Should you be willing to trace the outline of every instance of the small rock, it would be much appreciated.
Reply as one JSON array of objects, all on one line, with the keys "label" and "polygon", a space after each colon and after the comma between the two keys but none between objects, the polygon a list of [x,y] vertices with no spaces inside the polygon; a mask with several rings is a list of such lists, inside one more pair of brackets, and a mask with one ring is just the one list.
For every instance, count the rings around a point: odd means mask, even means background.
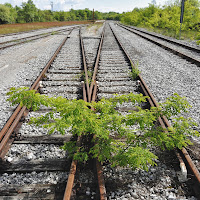
[{"label": "small rock", "polygon": [[134,192],[132,192],[131,195],[132,197],[138,199],[138,195]]},{"label": "small rock", "polygon": [[14,158],[8,157],[7,160],[9,162],[11,162],[13,159]]},{"label": "small rock", "polygon": [[29,160],[33,159],[34,155],[33,153],[28,153],[27,158]]},{"label": "small rock", "polygon": [[170,193],[168,197],[168,200],[175,200],[176,199],[176,195],[172,193]]}]

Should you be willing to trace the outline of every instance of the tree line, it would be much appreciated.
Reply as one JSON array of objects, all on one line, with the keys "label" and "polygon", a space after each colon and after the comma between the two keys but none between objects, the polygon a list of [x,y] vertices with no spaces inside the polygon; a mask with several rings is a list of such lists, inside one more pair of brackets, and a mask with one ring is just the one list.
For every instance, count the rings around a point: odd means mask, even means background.
[{"label": "tree line", "polygon": [[[163,6],[157,6],[153,4],[149,4],[149,6],[144,8],[135,8],[130,12],[124,12],[120,14],[116,12],[110,12],[104,13],[97,11],[94,12],[94,20],[116,20],[120,21],[125,24],[147,28],[148,28],[154,31],[158,31],[164,34],[174,37],[178,37],[180,28],[181,0],[170,0]],[[87,8],[78,10],[71,9],[70,11],[60,11],[42,10],[38,9],[34,4],[32,0],[28,0],[27,3],[23,2],[21,6],[17,6],[13,7],[10,3],[0,4],[0,24],[20,23],[37,22],[65,21],[72,21],[93,20],[93,12]],[[186,32],[186,37],[193,39],[200,40],[200,0],[185,0],[184,18],[183,19],[182,30]]]},{"label": "tree line", "polygon": [[[76,10],[72,9],[68,12],[64,11],[56,11],[52,12],[51,10],[41,10],[37,8],[34,4],[32,0],[28,0],[27,3],[23,2],[21,6],[17,6],[13,7],[10,3],[0,4],[0,24],[22,23],[37,22],[41,22],[62,21],[73,21],[92,20],[93,18],[93,11],[89,10],[90,9]],[[119,20],[120,14],[115,12],[101,13],[103,12],[95,11],[94,14],[94,19],[97,20],[107,19],[110,20]]]},{"label": "tree line", "polygon": [[[165,30],[168,32],[173,32],[175,37],[179,35],[180,27],[181,0],[175,0],[174,2],[170,1],[165,5],[162,7],[151,4],[149,4],[149,6],[145,8],[135,8],[130,12],[123,13],[121,17],[121,22],[125,24],[142,27],[149,28],[154,30],[159,29]],[[184,15],[182,27],[183,32],[184,31],[195,31],[199,32],[200,30],[200,1],[198,0],[185,0]]]}]

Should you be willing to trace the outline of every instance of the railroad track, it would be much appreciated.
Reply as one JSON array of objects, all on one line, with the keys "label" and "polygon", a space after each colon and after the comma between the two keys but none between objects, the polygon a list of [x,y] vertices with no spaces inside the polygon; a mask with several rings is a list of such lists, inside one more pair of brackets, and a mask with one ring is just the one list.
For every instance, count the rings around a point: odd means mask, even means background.
[{"label": "railroad track", "polygon": [[[134,65],[112,28],[107,23],[103,32],[101,38],[87,38],[77,37],[78,34],[76,29],[72,31],[76,37],[71,36],[63,42],[64,47],[60,48],[44,70],[42,75],[37,79],[36,83],[32,85],[31,89],[39,89],[42,94],[63,96],[69,99],[79,99],[83,98],[86,101],[96,101],[102,98],[107,98],[112,97],[116,93],[121,94],[138,93],[141,88],[144,95],[150,96],[149,105],[154,106],[158,105],[141,76],[139,76],[139,82],[131,80],[130,75],[131,70]],[[37,136],[34,139],[27,135],[26,131],[22,129],[21,132],[21,138],[15,140],[15,144],[23,143],[42,144],[61,144],[65,140],[69,140],[70,134],[62,138],[56,135],[47,137]],[[31,195],[39,195],[39,191],[43,190],[44,199],[48,197],[51,198],[57,194],[55,186],[43,186],[38,186],[35,194],[35,189],[30,186],[25,186],[24,189],[16,187],[15,193],[16,195],[16,191],[22,191],[22,193],[28,195],[26,191],[31,191]],[[77,198],[72,191],[72,188],[74,182],[77,161],[72,161],[71,168],[68,178],[67,189],[66,187],[64,199]],[[93,196],[96,199],[106,199],[106,194],[103,177],[102,176],[103,171],[102,168],[96,160],[99,177],[98,181],[100,189],[99,195]],[[53,165],[55,172],[62,165],[60,172],[69,170],[70,164],[65,161],[61,160]],[[6,142],[2,145],[8,148],[0,148],[1,156],[4,157],[9,147],[13,141],[9,136]],[[189,161],[191,168],[199,182],[199,173],[185,151],[183,149],[183,153]],[[17,108],[18,114],[21,109],[20,115],[13,117],[19,121],[24,114],[26,108]],[[83,45],[91,44],[91,40],[95,41],[93,45],[95,54],[90,52],[90,48],[86,49]],[[161,118],[159,119],[161,126],[166,127],[171,126],[165,118]],[[126,105],[118,108],[122,113],[135,108],[130,108]],[[11,134],[17,126],[17,122],[13,122],[14,125],[6,126],[4,130],[12,127]],[[39,163],[34,163],[38,170],[39,171],[43,171],[41,162]],[[17,166],[10,167],[10,166],[0,169],[6,171],[15,169]],[[83,70],[84,70],[86,83],[85,84],[81,83]],[[68,48],[70,41],[74,45],[72,51]],[[80,194],[83,199],[91,198],[91,196]],[[20,172],[25,172],[23,168],[18,166]],[[44,169],[50,171],[53,169],[48,166]],[[93,75],[91,76],[87,75],[88,70]],[[92,191],[88,190],[88,192],[96,194],[96,191]],[[10,191],[7,190],[4,196],[14,188],[10,188]],[[63,185],[58,187],[61,188],[63,193]],[[29,171],[33,169],[28,165]],[[181,159],[179,156],[179,161],[183,164]],[[69,52],[74,52],[72,56]],[[57,138],[56,142],[52,143],[55,139]],[[88,187],[83,184],[85,189]],[[80,182],[82,181],[79,180],[74,183]],[[49,166],[53,163],[54,162],[50,162]],[[58,194],[57,198],[61,198]],[[46,110],[41,111],[42,112],[46,112]],[[38,114],[31,114],[34,116]]]},{"label": "railroad track", "polygon": [[[108,98],[113,97],[113,95],[117,93],[120,94],[128,94],[129,92],[133,92],[138,93],[138,89],[137,82],[133,82],[130,77],[129,73],[131,72],[131,68],[134,64],[126,52],[113,30],[107,25],[105,27],[105,32],[102,36],[103,41],[100,43],[98,53],[94,67],[92,79],[89,92],[90,96],[94,90],[95,91],[92,96],[94,97],[96,92],[96,82],[98,85],[98,89],[97,96],[96,100],[100,100],[102,98]],[[150,91],[141,76],[139,74],[139,83],[142,90],[143,94],[150,97],[149,102],[150,106],[158,107],[158,104]],[[182,152],[191,168],[197,180],[199,181],[199,173],[197,169],[191,159],[186,150],[183,147]],[[186,168],[182,158],[179,151],[175,151],[175,153],[182,169],[182,173],[185,173]],[[160,125],[164,128],[171,126],[165,117],[159,118]],[[131,108],[127,105],[118,108],[122,113],[135,108]]]},{"label": "railroad track", "polygon": [[[63,144],[63,141],[67,141],[72,136],[69,134],[64,137],[59,137],[59,135],[55,135],[48,137],[43,134],[38,134],[38,132],[45,132],[44,130],[31,128],[26,122],[22,124],[20,120],[27,112],[25,107],[21,108],[20,105],[0,133],[2,141],[1,142],[1,158],[4,158],[11,144],[15,145],[24,145],[24,149],[29,150],[29,158],[34,154],[34,148],[37,148],[41,148],[37,145],[43,145],[43,148],[49,149],[49,152],[51,147],[57,151],[61,159],[57,160],[51,158],[46,160],[42,156],[43,160],[39,161],[36,155],[36,161],[20,164],[8,164],[7,162],[3,162],[1,166],[1,173],[26,173],[34,171],[38,173],[43,171],[49,172],[60,171],[60,172],[69,170],[70,165],[67,162],[65,157],[63,160],[63,156],[58,149],[58,145]],[[71,31],[70,37],[67,36],[35,82],[31,87],[31,89],[39,89],[40,93],[49,95],[50,96],[63,96],[69,99],[78,99],[83,98],[83,92],[81,80],[83,75],[82,60],[83,55],[80,52],[84,51],[82,43],[82,38],[77,37],[80,31],[76,29]],[[12,186],[6,189],[1,187],[1,195],[16,195],[17,191],[22,191],[21,196],[36,196],[39,198],[44,199],[52,197],[55,193],[60,193],[60,187],[58,187],[57,192],[54,185],[26,185],[24,190],[18,186]],[[37,113],[30,112],[28,118],[31,116],[38,116],[38,113]],[[10,137],[15,129],[17,136],[10,139]],[[38,112],[41,113],[45,113],[50,110],[42,109]],[[26,194],[29,189],[30,194]],[[61,198],[59,194],[56,198]],[[61,197],[65,191],[62,191]],[[32,135],[29,134],[31,130]],[[39,197],[41,191],[43,191]],[[31,145],[36,147],[32,147]]]},{"label": "railroad track", "polygon": [[[50,31],[38,34],[30,35],[32,36],[21,37],[14,39],[3,42],[0,42],[0,50],[2,50],[9,47],[15,46],[19,44],[21,44],[32,41],[39,39],[40,39],[50,36],[52,34],[62,34],[64,32],[69,31],[74,28],[73,27],[71,28],[62,28],[56,31]],[[19,35],[17,34],[16,34],[17,36],[16,37]]]},{"label": "railroad track", "polygon": [[195,46],[190,46],[174,40],[161,36],[159,36],[155,34],[144,31],[141,30],[134,27],[122,25],[123,24],[117,24],[121,27],[143,38],[167,50],[168,50],[176,55],[177,55],[191,62],[192,63],[194,63],[198,66],[200,66],[200,58],[199,54],[200,52],[200,48],[194,47]]}]

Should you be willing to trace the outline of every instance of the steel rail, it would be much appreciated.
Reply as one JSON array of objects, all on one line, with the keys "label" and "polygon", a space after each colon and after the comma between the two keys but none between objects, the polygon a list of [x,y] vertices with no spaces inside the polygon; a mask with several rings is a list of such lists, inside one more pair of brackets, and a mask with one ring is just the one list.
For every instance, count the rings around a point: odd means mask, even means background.
[{"label": "steel rail", "polygon": [[[105,183],[103,173],[103,169],[101,164],[98,160],[97,158],[95,159],[96,165],[97,175],[99,188],[100,200],[107,200],[106,193]],[[94,89],[92,95],[92,100],[90,101],[94,101],[96,100],[97,90],[97,84],[95,81]]]},{"label": "steel rail", "polygon": [[154,40],[153,39],[148,37],[149,36],[145,36],[139,33],[134,31],[133,29],[126,27],[124,27],[120,25],[123,28],[143,38],[163,48],[164,49],[171,51],[173,54],[174,52],[174,54],[186,59],[187,61],[188,59],[191,63],[195,63],[198,66],[200,66],[200,59],[195,58],[191,56],[187,55],[179,50],[176,50],[159,42]]},{"label": "steel rail", "polygon": [[[18,106],[12,115],[4,126],[0,133],[0,140],[1,138],[0,147],[0,154],[8,141],[10,137],[20,120],[23,115],[26,108],[25,106],[21,107],[19,104]],[[68,35],[65,38],[57,49],[56,51],[42,71],[33,84],[30,88],[30,90],[37,90],[39,86],[39,81],[41,80],[48,69],[58,54],[62,47],[65,43],[68,38],[69,34],[72,32],[73,28]]]},{"label": "steel rail", "polygon": [[[47,30],[52,28],[54,27],[50,27],[48,28],[44,28],[31,30],[27,31],[17,32],[5,34],[0,34],[0,37],[6,37],[16,35],[24,34],[29,33],[33,33],[37,31],[43,30]],[[62,28],[64,29],[60,29],[60,30],[64,30],[67,28]]]},{"label": "steel rail", "polygon": [[119,26],[123,27],[127,27],[129,28],[143,33],[154,37],[160,39],[164,40],[168,42],[176,45],[181,46],[187,49],[195,52],[200,53],[200,49],[195,47],[189,46],[185,44],[179,42],[168,38],[166,38],[163,36],[156,35],[150,32],[144,31],[134,27],[121,24],[118,23]]},{"label": "steel rail", "polygon": [[[17,39],[9,40],[4,42],[0,42],[0,45],[8,43],[15,42],[19,40],[30,39],[28,38],[34,37],[41,36],[45,34],[49,35],[53,33],[51,32],[53,32],[55,31],[50,31],[50,32],[42,33],[34,35],[21,38]],[[70,32],[71,28],[63,28],[65,29],[61,29],[56,31],[55,32],[60,32],[69,30]],[[34,30],[33,32],[35,32]],[[32,33],[31,31],[30,33]]]},{"label": "steel rail", "polygon": [[[159,107],[159,105],[156,100],[155,98],[149,89],[145,82],[141,76],[140,74],[138,77],[140,81],[141,88],[142,88],[146,96],[149,96],[150,98],[149,102],[151,106]],[[183,149],[181,150],[190,167],[198,182],[200,183],[200,173],[196,167],[194,163],[188,153],[186,149],[185,148],[181,148]],[[169,122],[165,116],[160,116],[158,120],[162,127],[171,127],[170,123]],[[110,27],[116,39],[120,45],[123,50],[125,54],[129,60],[132,66],[134,66],[134,64],[131,59],[127,52],[121,43],[119,39],[118,39],[111,26]]]},{"label": "steel rail", "polygon": [[85,78],[86,84],[85,82],[87,91],[86,94],[87,92],[87,96],[85,100],[86,102],[89,97],[90,99],[89,95],[90,97],[89,92],[89,83],[87,70],[86,59],[85,55],[85,51],[83,43],[83,39],[81,35],[81,28],[79,34],[81,48],[82,56],[83,64],[84,68]]},{"label": "steel rail", "polygon": [[91,83],[89,93],[89,98],[90,96],[89,102],[91,101],[92,91],[95,84],[97,71],[100,58],[100,54],[102,47],[104,37],[105,27],[104,25],[104,28],[102,32],[100,41],[98,49],[98,51],[95,63],[93,74]]},{"label": "steel rail", "polygon": [[[70,171],[67,182],[64,194],[63,200],[69,200],[71,199],[72,191],[74,184],[75,177],[78,161],[73,159],[72,162],[70,169]],[[85,83],[84,82],[82,83],[83,89],[83,100],[87,102],[87,98],[86,91]],[[79,136],[77,140],[76,146],[80,146],[81,142],[81,136]]]},{"label": "steel rail", "polygon": [[[86,63],[85,52],[82,38],[81,34],[81,30],[79,28],[79,34],[80,46],[82,57],[83,64],[85,76],[85,84],[84,81],[82,82],[83,92],[83,100],[87,102],[88,100],[89,89],[89,85],[87,69]],[[74,183],[75,177],[78,161],[73,159],[72,162],[69,175],[68,178],[65,190],[63,200],[69,200],[71,199],[72,191]],[[80,146],[81,140],[81,136],[79,136],[77,140],[77,146]],[[87,87],[87,92],[86,90]]]},{"label": "steel rail", "polygon": [[[86,101],[90,102],[91,100],[94,101],[96,100],[97,86],[97,84],[94,77],[93,85],[94,89],[94,90],[89,93],[88,94],[89,90],[86,92],[87,84],[89,87],[89,85],[86,62],[84,50],[84,46],[82,40],[81,33],[80,36],[81,46],[82,52],[82,56],[84,67],[85,76],[86,82],[87,83],[83,84],[83,93],[84,101]],[[78,164],[77,161],[73,160],[71,165],[70,174],[68,178],[63,200],[70,200],[74,183],[75,176],[77,165]],[[95,159],[96,165],[97,174],[98,182],[99,186],[100,200],[107,200],[106,193],[105,184],[103,176],[103,170],[101,165],[97,159]],[[99,58],[99,56],[97,56],[96,60],[97,59],[98,60],[96,65],[98,66]],[[101,49],[102,39],[100,42],[99,49]],[[101,55],[100,54],[100,50],[98,50],[98,55]],[[96,68],[96,72],[93,73],[97,73],[97,69]],[[103,32],[102,36],[104,34],[104,30]],[[85,96],[88,95],[88,98]],[[79,139],[80,141],[80,138]],[[80,143],[79,144],[80,146]]]},{"label": "steel rail", "polygon": [[[95,65],[93,73],[92,80],[90,88],[90,100],[94,102],[96,101],[97,89],[96,75],[97,73],[100,57],[101,52],[102,48],[103,41],[105,32],[105,25],[104,28],[102,32],[100,41],[98,49],[97,57],[96,58]],[[98,181],[99,189],[100,200],[107,200],[106,193],[105,183],[103,173],[103,169],[101,164],[98,160],[98,158],[95,159],[96,164],[96,168]],[[95,134],[94,137],[95,139]]]}]

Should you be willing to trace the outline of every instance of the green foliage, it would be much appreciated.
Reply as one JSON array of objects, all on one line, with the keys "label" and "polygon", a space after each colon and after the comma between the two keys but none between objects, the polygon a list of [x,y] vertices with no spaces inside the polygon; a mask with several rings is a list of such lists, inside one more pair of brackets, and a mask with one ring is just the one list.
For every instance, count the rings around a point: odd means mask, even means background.
[{"label": "green foliage", "polygon": [[[124,13],[121,18],[121,22],[125,24],[136,26],[144,27],[154,31],[161,30],[162,30],[162,34],[165,34],[177,38],[179,34],[180,24],[180,17],[181,7],[180,2],[182,1],[176,1],[172,2],[169,2],[165,5],[162,7],[157,6],[150,4],[149,3],[149,7],[143,8],[140,9],[136,8],[131,12]],[[197,0],[186,0],[185,3],[184,18],[182,26],[182,33],[186,33],[187,34],[190,39],[191,37],[190,31],[191,32],[197,32],[200,30],[199,23],[200,16],[199,1]],[[194,39],[195,35],[194,33],[192,37]]]},{"label": "green foliage", "polygon": [[134,80],[136,79],[141,72],[140,71],[138,67],[139,66],[139,62],[135,62],[137,63],[133,65],[135,66],[131,65],[132,71],[130,73],[131,78]]},{"label": "green foliage", "polygon": [[22,11],[24,18],[25,22],[32,22],[36,21],[37,16],[38,12],[36,11],[38,11],[32,0],[28,0],[27,4],[26,2],[23,2],[22,5]]},{"label": "green foliage", "polygon": [[[41,10],[37,8],[36,7],[32,0],[28,0],[27,2],[22,2],[22,3],[21,7],[17,6],[14,9],[11,4],[7,3],[3,4],[0,4],[0,24],[15,23],[37,22],[61,21],[78,21],[89,20],[93,20],[93,11],[92,11],[87,8],[81,10],[77,10],[71,9],[71,10],[67,12],[63,11],[56,11],[52,12],[51,10]],[[113,12],[105,13],[104,13],[96,11],[94,13],[94,19],[96,20],[109,19],[115,20],[119,20],[121,15],[118,13]]]},{"label": "green foliage", "polygon": [[198,41],[196,42],[198,46],[199,44],[200,46],[200,33],[194,38]]},{"label": "green foliage", "polygon": [[0,24],[5,24],[13,22],[12,21],[11,10],[10,12],[11,9],[7,6],[0,4]]},{"label": "green foliage", "polygon": [[[196,124],[190,119],[186,119],[182,117],[178,116],[182,111],[186,111],[189,106],[185,99],[180,97],[176,94],[170,98],[158,108],[153,107],[149,110],[142,110],[139,105],[143,102],[146,102],[147,97],[145,97],[141,94],[116,95],[114,98],[107,99],[102,99],[98,102],[89,103],[82,100],[68,100],[62,97],[48,97],[29,90],[26,88],[12,88],[8,94],[10,96],[8,100],[15,104],[25,105],[28,109],[38,110],[41,104],[52,108],[52,111],[40,117],[31,119],[31,123],[48,128],[50,134],[57,130],[64,135],[68,129],[74,136],[91,137],[94,145],[89,147],[87,143],[83,143],[79,146],[76,146],[76,142],[72,141],[66,143],[63,147],[71,155],[76,159],[82,162],[87,161],[90,157],[97,158],[101,162],[108,161],[114,166],[128,166],[134,168],[141,168],[148,171],[148,165],[154,165],[157,158],[148,148],[152,145],[159,146],[163,148],[171,149],[175,147],[181,148],[191,143],[187,138],[188,135],[199,135],[191,128]],[[163,130],[159,127],[155,125],[155,122],[162,113],[171,118],[173,122],[173,126],[167,130]],[[121,114],[116,108],[125,103],[127,102],[138,108],[137,111],[132,110],[125,115]]]},{"label": "green foliage", "polygon": [[188,102],[185,97],[183,97],[181,98],[176,92],[174,95],[168,98],[167,99],[164,103],[160,104],[161,108],[162,106],[162,111],[163,115],[164,115],[169,118],[173,116],[179,115],[177,114],[183,112],[187,112],[187,110],[191,107],[189,103]]}]

